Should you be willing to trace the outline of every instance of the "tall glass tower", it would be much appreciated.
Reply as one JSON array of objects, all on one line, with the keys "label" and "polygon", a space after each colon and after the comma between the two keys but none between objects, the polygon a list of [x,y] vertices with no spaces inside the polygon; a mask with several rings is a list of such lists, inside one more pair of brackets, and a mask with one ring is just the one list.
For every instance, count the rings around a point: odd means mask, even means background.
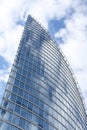
[{"label": "tall glass tower", "polygon": [[86,130],[86,114],[79,91],[78,90],[76,82],[72,75],[72,73],[66,61],[57,44],[52,40],[50,36],[44,28],[34,19],[30,16],[28,16],[23,33],[13,65],[10,73],[5,92],[2,101],[0,108],[0,130]]}]

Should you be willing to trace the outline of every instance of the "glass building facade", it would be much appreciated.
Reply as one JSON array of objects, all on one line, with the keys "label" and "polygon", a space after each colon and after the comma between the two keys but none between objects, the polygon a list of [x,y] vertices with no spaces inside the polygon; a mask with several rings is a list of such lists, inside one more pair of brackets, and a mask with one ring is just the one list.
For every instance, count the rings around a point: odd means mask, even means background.
[{"label": "glass building facade", "polygon": [[50,36],[44,28],[34,19],[30,16],[28,16],[20,43],[15,58],[9,77],[4,95],[1,103],[0,110],[0,130],[86,130],[86,114],[79,91],[78,90],[76,82],[72,75],[72,73],[66,61],[57,44],[52,40]]}]

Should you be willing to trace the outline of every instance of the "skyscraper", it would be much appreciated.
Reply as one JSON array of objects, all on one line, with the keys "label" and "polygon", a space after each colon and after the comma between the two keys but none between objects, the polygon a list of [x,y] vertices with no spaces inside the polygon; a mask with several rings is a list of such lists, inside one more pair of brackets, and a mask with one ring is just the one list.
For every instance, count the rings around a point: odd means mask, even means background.
[{"label": "skyscraper", "polygon": [[58,46],[52,39],[45,29],[34,19],[30,16],[28,16],[20,43],[18,49],[9,77],[4,95],[2,101],[0,109],[0,130],[86,130],[86,114],[79,91],[78,90],[76,82],[68,65],[65,59]]}]

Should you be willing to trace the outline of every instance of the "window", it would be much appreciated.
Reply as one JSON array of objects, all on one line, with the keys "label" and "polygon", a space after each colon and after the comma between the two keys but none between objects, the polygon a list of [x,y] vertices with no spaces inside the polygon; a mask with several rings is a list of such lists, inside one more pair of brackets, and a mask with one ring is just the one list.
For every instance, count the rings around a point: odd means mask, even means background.
[{"label": "window", "polygon": [[13,92],[16,93],[17,93],[18,89],[16,86],[13,86]]},{"label": "window", "polygon": [[8,101],[4,99],[3,104],[4,107],[6,108],[8,104]]},{"label": "window", "polygon": [[38,125],[43,128],[43,121],[40,117],[39,119],[39,124]]},{"label": "window", "polygon": [[25,90],[29,91],[29,86],[27,85],[25,85]]},{"label": "window", "polygon": [[32,124],[31,126],[31,130],[37,130],[37,127],[36,126]]},{"label": "window", "polygon": [[25,72],[26,69],[26,67],[24,67],[25,70],[22,71],[22,73],[25,77],[26,74],[26,70]]},{"label": "window", "polygon": [[20,114],[20,106],[16,105],[15,108],[15,112],[19,114]]},{"label": "window", "polygon": [[42,101],[39,101],[39,105],[42,109],[44,105]]},{"label": "window", "polygon": [[29,100],[33,102],[33,96],[31,95],[29,95]]},{"label": "window", "polygon": [[32,119],[32,113],[28,111],[27,110],[26,118],[30,120]]},{"label": "window", "polygon": [[18,91],[18,95],[23,96],[23,90],[19,89]]},{"label": "window", "polygon": [[18,74],[16,74],[16,78],[19,79],[20,79],[20,75]]},{"label": "window", "polygon": [[28,93],[24,92],[22,93],[24,93],[23,96],[24,98],[28,99]]},{"label": "window", "polygon": [[39,108],[37,106],[33,106],[33,111],[38,114],[39,112]]},{"label": "window", "polygon": [[24,83],[20,82],[20,87],[23,88],[24,88]]},{"label": "window", "polygon": [[49,126],[49,130],[54,130],[53,126]]},{"label": "window", "polygon": [[28,109],[32,110],[33,109],[33,105],[30,101],[28,104]]},{"label": "window", "polygon": [[14,83],[14,78],[10,77],[9,78],[8,82],[15,84]]},{"label": "window", "polygon": [[[43,124],[44,130],[49,130],[49,124],[45,121],[43,121]],[[60,128],[60,130],[61,130],[61,129]]]},{"label": "window", "polygon": [[44,110],[43,114],[44,118],[48,119],[49,116],[48,113],[47,114]]},{"label": "window", "polygon": [[40,128],[38,128],[38,130],[43,130]]},{"label": "window", "polygon": [[21,108],[21,116],[26,117],[26,110],[23,108]]},{"label": "window", "polygon": [[14,126],[13,127],[12,125],[10,130],[18,130],[18,128]]},{"label": "window", "polygon": [[27,121],[25,121],[25,130],[30,130],[30,123]]},{"label": "window", "polygon": [[36,115],[32,114],[32,120],[36,125],[38,123],[36,119],[38,117]]},{"label": "window", "polygon": [[53,91],[52,87],[49,86],[49,97],[51,101],[52,99],[52,92],[53,94],[52,90]]},{"label": "window", "polygon": [[23,76],[21,76],[21,81],[25,82],[25,79],[27,79]]},{"label": "window", "polygon": [[30,80],[28,79],[26,79],[26,83],[29,84],[30,84]]},{"label": "window", "polygon": [[6,111],[7,110],[1,109],[0,113],[1,111],[1,115],[0,116],[4,117],[3,116],[5,115]]},{"label": "window", "polygon": [[24,98],[22,104],[24,107],[27,107],[28,103]]},{"label": "window", "polygon": [[15,102],[16,100],[16,95],[15,95],[11,93],[11,100]]},{"label": "window", "polygon": [[22,118],[20,118],[19,122],[19,126],[23,128],[24,128],[25,124],[25,120]]},{"label": "window", "polygon": [[27,78],[31,78],[31,74],[29,73],[27,73]]},{"label": "window", "polygon": [[38,100],[35,96],[34,101],[34,102],[37,106],[39,103],[39,98]]},{"label": "window", "polygon": [[8,104],[8,108],[10,111],[14,111],[15,107],[15,104],[10,102]]},{"label": "window", "polygon": [[7,87],[8,91],[10,89],[11,90],[12,89],[12,85],[8,83],[6,87]]},{"label": "window", "polygon": [[14,84],[17,86],[19,86],[19,80],[16,79]]},{"label": "window", "polygon": [[[11,126],[7,123],[3,122],[4,123],[0,124],[0,130],[11,130],[10,127]],[[1,122],[0,121],[0,123],[1,123]],[[13,130],[13,129],[12,128],[12,130]]]},{"label": "window", "polygon": [[17,97],[16,103],[21,104],[22,102],[22,98],[21,97]]},{"label": "window", "polygon": [[43,110],[39,109],[39,115],[43,117]]},{"label": "window", "polygon": [[[17,72],[21,74],[22,70],[18,68]],[[16,77],[18,79],[19,79],[21,75],[17,74]]]},{"label": "window", "polygon": [[[20,118],[18,116],[14,115],[12,115],[12,123],[16,124],[17,126],[19,124],[19,120]],[[12,128],[12,130],[13,130],[13,129]]]},{"label": "window", "polygon": [[10,75],[14,77],[15,79],[16,75],[16,72],[12,71],[11,71]]}]

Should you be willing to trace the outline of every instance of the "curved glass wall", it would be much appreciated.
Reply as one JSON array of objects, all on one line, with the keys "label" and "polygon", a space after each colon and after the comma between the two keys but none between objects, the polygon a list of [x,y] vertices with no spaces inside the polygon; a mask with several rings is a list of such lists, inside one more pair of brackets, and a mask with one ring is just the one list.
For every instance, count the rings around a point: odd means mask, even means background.
[{"label": "curved glass wall", "polygon": [[58,47],[50,37],[48,33],[30,16],[29,15],[24,29],[24,30],[18,49],[12,68],[4,95],[2,101],[0,109],[0,130],[86,130],[86,115],[82,102],[76,83],[68,66],[68,65],[64,59],[64,58]]}]

